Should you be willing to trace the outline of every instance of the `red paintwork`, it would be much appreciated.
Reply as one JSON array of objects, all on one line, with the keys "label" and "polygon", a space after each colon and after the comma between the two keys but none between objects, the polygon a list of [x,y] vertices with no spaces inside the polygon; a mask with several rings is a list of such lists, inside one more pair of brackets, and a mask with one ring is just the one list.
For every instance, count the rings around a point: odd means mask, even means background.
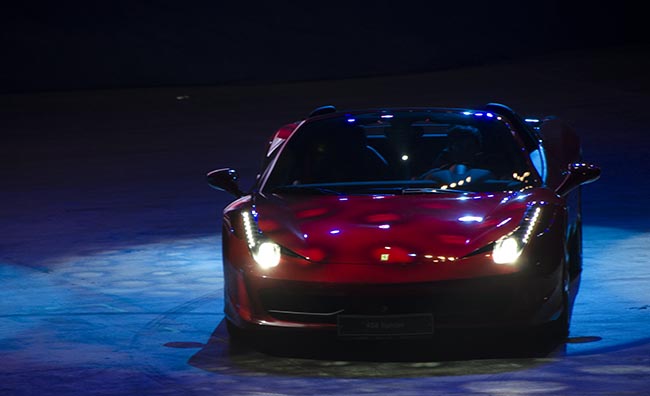
[{"label": "red paintwork", "polygon": [[[492,262],[489,253],[464,257],[513,230],[520,222],[528,203],[533,202],[557,203],[558,199],[550,190],[540,188],[520,193],[443,194],[367,196],[299,196],[256,196],[255,205],[261,231],[273,241],[307,259],[285,257],[278,267],[262,270],[255,266],[247,252],[243,238],[232,235],[227,242],[230,246],[241,245],[237,255],[232,255],[231,260],[246,270],[251,276],[298,281],[352,283],[356,282],[381,283],[437,281],[495,275],[517,272],[520,266],[500,265]],[[238,216],[241,210],[251,205],[252,201],[240,201],[229,206],[225,212]],[[459,218],[470,215],[484,218],[482,222],[460,222]]]},{"label": "red paintwork", "polygon": [[[380,248],[402,249],[419,257],[426,255],[453,257],[462,257],[494,240],[490,232],[500,223],[510,216],[514,220],[500,229],[500,235],[518,224],[525,208],[525,202],[512,200],[507,204],[499,204],[507,195],[502,193],[492,194],[477,194],[470,197],[461,197],[457,194],[394,196],[349,196],[342,199],[336,196],[316,196],[310,199],[285,197],[272,197],[256,200],[260,228],[269,238],[303,256],[309,256],[305,250],[317,248],[323,251],[323,257],[315,261],[326,263],[380,263],[380,257],[372,252]],[[462,222],[457,219],[469,215],[483,217],[483,222]]]}]

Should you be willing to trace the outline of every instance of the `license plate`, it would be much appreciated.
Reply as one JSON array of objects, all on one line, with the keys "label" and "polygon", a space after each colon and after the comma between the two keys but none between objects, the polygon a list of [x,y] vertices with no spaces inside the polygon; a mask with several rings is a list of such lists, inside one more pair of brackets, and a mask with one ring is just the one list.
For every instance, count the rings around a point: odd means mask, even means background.
[{"label": "license plate", "polygon": [[339,315],[337,320],[338,334],[340,336],[375,337],[376,336],[410,336],[429,335],[433,334],[433,314],[409,314],[407,315],[380,315],[376,316],[366,315]]}]

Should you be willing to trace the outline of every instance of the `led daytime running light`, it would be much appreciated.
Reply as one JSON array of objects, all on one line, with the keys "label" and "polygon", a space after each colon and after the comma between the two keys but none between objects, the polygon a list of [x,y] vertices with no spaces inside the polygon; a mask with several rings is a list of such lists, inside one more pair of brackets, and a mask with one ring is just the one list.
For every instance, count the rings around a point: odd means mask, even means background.
[{"label": "led daytime running light", "polygon": [[259,230],[255,221],[251,218],[251,214],[245,210],[242,214],[246,239],[249,249],[253,249],[256,245],[256,241],[255,234],[259,234]]},{"label": "led daytime running light", "polygon": [[531,217],[526,219],[528,223],[523,234],[522,239],[523,244],[526,244],[529,240],[531,236],[539,217],[541,211],[541,207],[537,206],[535,208]]}]

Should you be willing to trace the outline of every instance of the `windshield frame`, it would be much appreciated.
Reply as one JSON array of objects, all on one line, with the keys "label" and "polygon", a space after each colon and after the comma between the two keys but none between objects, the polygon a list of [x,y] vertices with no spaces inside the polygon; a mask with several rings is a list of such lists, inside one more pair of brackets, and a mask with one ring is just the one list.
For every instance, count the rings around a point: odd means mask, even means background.
[{"label": "windshield frame", "polygon": [[[475,193],[509,191],[541,186],[543,182],[527,151],[521,134],[527,131],[518,131],[508,119],[495,113],[491,113],[484,111],[459,108],[391,108],[389,109],[366,109],[335,113],[306,119],[302,121],[289,137],[283,142],[282,146],[275,150],[267,165],[261,172],[256,184],[256,190],[266,194],[273,193],[273,190],[291,184],[269,186],[269,180],[276,167],[277,163],[293,140],[299,135],[304,128],[318,123],[339,120],[354,120],[361,117],[391,120],[394,117],[416,118],[414,114],[429,114],[433,117],[449,117],[456,120],[461,120],[465,117],[475,118],[480,116],[498,121],[507,129],[517,149],[521,151],[521,155],[517,160],[524,164],[528,174],[526,182],[519,186],[503,184],[504,188],[491,190],[477,189],[458,189],[468,193]],[[410,184],[421,185],[427,184],[418,182],[410,183],[414,180],[373,180],[375,181],[344,183],[348,186],[356,184],[362,189],[369,184],[390,186],[397,191],[420,186],[405,186]],[[458,186],[442,185],[435,186],[430,183],[427,188],[451,192]],[[323,187],[342,183],[311,183]],[[301,184],[309,188],[310,183]],[[370,192],[366,195],[374,194]]]}]

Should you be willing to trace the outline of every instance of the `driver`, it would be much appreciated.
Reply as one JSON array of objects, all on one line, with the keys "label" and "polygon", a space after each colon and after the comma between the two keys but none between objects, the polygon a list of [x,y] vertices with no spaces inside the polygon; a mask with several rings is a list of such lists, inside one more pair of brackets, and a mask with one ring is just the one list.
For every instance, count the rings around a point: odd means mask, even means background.
[{"label": "driver", "polygon": [[433,168],[421,176],[421,178],[435,180],[441,183],[453,183],[461,181],[469,183],[470,181],[477,182],[483,180],[494,178],[494,175],[489,170],[483,169],[479,165],[479,159],[483,153],[482,150],[482,139],[480,131],[475,127],[463,125],[459,125],[452,128],[448,131],[448,142],[446,147],[438,156],[434,162]]},{"label": "driver", "polygon": [[450,129],[448,133],[448,142],[447,147],[443,150],[434,163],[434,168],[439,169],[447,169],[456,174],[464,174],[472,168],[476,167],[477,158],[482,152],[482,141],[480,132],[476,127],[462,125],[458,125]]}]

